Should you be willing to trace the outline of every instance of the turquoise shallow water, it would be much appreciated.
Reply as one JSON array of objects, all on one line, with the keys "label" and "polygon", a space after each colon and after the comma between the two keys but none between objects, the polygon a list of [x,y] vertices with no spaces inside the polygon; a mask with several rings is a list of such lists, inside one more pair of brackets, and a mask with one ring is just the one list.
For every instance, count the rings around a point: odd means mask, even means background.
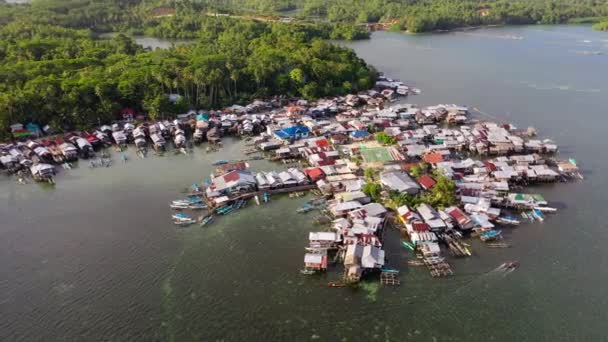
[{"label": "turquoise shallow water", "polygon": [[[348,341],[371,340],[398,341],[543,341],[604,340],[607,301],[604,292],[608,255],[605,250],[607,213],[604,209],[606,184],[605,115],[608,105],[606,75],[608,56],[580,51],[608,51],[608,36],[584,26],[551,27],[533,26],[414,36],[385,32],[375,33],[370,41],[348,43],[361,57],[393,77],[407,81],[423,89],[423,94],[408,99],[418,104],[461,103],[521,127],[536,126],[543,136],[554,138],[561,146],[563,156],[575,156],[583,165],[586,181],[537,188],[561,211],[540,224],[526,224],[505,233],[513,248],[491,250],[473,241],[474,257],[450,261],[456,274],[450,279],[432,280],[425,270],[405,266],[410,254],[399,245],[398,233],[389,231],[386,248],[390,266],[401,270],[402,286],[390,289],[369,281],[356,289],[331,289],[322,285],[341,276],[338,271],[316,278],[299,275],[308,232],[314,229],[311,215],[297,215],[294,210],[306,199],[273,198],[269,204],[257,208],[254,204],[207,227],[176,230],[171,224],[167,204],[191,183],[208,177],[214,160],[240,157],[241,142],[226,140],[223,151],[211,155],[199,150],[191,156],[154,157],[102,169],[81,168],[60,174],[55,189],[34,185],[20,186],[6,179],[0,182],[0,341],[128,341],[293,340]],[[507,275],[489,272],[506,260],[519,260],[522,267]],[[263,161],[251,163],[256,170],[280,167]]]}]

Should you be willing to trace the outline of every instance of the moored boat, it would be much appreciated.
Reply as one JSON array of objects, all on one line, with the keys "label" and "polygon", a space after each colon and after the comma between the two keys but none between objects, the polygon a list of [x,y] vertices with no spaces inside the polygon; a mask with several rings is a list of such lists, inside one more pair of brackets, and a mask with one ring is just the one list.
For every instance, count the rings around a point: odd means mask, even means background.
[{"label": "moored boat", "polygon": [[304,205],[297,209],[296,212],[299,213],[307,213],[313,210],[314,208],[314,206],[309,204],[304,204]]},{"label": "moored boat", "polygon": [[208,215],[201,220],[200,225],[201,227],[211,223],[213,220],[214,219],[212,215]]}]

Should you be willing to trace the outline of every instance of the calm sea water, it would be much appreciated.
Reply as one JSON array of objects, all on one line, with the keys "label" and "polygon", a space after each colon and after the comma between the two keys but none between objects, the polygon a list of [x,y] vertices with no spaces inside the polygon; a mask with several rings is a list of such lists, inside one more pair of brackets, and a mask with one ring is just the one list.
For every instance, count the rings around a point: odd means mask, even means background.
[{"label": "calm sea water", "polygon": [[[335,271],[316,278],[299,275],[308,232],[315,229],[311,217],[293,213],[306,199],[275,198],[261,207],[251,205],[204,228],[174,229],[167,204],[190,184],[208,178],[214,160],[241,157],[241,142],[227,140],[221,153],[207,154],[200,150],[190,156],[170,155],[119,163],[108,169],[82,168],[60,173],[55,189],[36,185],[20,186],[6,179],[0,179],[0,341],[126,341],[293,340],[348,341],[371,340],[398,341],[595,341],[604,340],[607,302],[604,288],[608,258],[604,242],[608,237],[607,213],[604,207],[607,184],[604,170],[608,169],[604,138],[606,129],[608,55],[608,35],[583,27],[533,27],[490,29],[447,34],[411,36],[395,33],[376,33],[371,40],[347,44],[363,58],[384,72],[424,89],[422,95],[408,99],[419,104],[456,103],[474,107],[491,116],[523,127],[532,126],[561,145],[563,156],[576,156],[585,171],[586,181],[535,188],[562,210],[542,223],[525,225],[505,231],[513,249],[488,249],[473,241],[474,257],[450,261],[457,275],[448,279],[430,279],[427,271],[404,264],[411,255],[399,245],[398,235],[392,230],[387,237],[388,266],[401,269],[402,286],[390,289],[368,281],[357,289],[331,289],[322,285],[341,276]],[[490,272],[506,260],[519,260],[522,267],[507,275]],[[267,161],[251,162],[254,170],[279,168]]]}]

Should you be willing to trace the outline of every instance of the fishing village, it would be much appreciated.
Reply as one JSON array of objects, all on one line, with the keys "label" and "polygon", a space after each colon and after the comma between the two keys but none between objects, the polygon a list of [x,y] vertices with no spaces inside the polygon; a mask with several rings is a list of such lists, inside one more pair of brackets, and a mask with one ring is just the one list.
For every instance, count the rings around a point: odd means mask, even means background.
[{"label": "fishing village", "polygon": [[[308,202],[296,211],[310,217],[311,227],[318,227],[308,233],[308,246],[303,246],[303,276],[335,271],[341,274],[341,281],[328,283],[329,287],[344,287],[366,278],[378,279],[383,285],[400,285],[399,271],[388,266],[384,240],[387,229],[397,229],[402,239],[401,246],[414,254],[406,265],[427,268],[431,277],[445,277],[454,274],[445,255],[466,258],[475,255],[469,239],[480,239],[487,248],[509,248],[501,232],[524,221],[545,221],[545,216],[558,210],[540,195],[527,189],[544,184],[582,179],[576,160],[558,158],[558,145],[551,140],[538,138],[534,128],[520,129],[512,124],[486,121],[472,115],[467,107],[452,104],[421,107],[405,102],[403,98],[421,91],[381,75],[373,90],[314,101],[282,97],[256,101],[246,106],[235,105],[220,111],[192,111],[173,119],[149,123],[132,111],[124,110],[122,120],[89,132],[73,132],[62,135],[45,134],[46,129],[33,124],[12,126],[16,141],[0,145],[0,164],[7,173],[16,175],[19,183],[28,183],[27,179],[53,183],[58,167],[69,170],[80,159],[88,160],[88,168],[110,167],[113,155],[128,162],[128,145],[134,145],[137,157],[146,158],[150,150],[159,155],[165,153],[190,154],[196,144],[207,143],[206,152],[221,151],[223,136],[240,136],[244,141],[244,160],[214,160],[215,171],[190,186],[186,196],[169,204],[173,223],[179,227],[204,227],[247,206],[251,201],[260,206],[276,197],[307,197]],[[255,170],[255,160],[275,161],[276,170]],[[512,261],[500,265],[505,269],[514,269],[518,262]],[[108,153],[107,148],[113,148],[116,153]]]}]

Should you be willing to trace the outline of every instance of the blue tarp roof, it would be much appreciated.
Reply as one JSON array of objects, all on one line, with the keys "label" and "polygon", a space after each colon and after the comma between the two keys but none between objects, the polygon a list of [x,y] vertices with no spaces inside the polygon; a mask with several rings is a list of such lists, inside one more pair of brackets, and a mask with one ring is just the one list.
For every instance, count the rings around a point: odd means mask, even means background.
[{"label": "blue tarp roof", "polygon": [[369,132],[365,131],[354,131],[350,133],[351,136],[355,138],[361,138],[369,136]]},{"label": "blue tarp roof", "polygon": [[36,133],[40,131],[41,131],[40,126],[34,123],[29,123],[26,125],[26,129],[31,132]]},{"label": "blue tarp roof", "polygon": [[208,121],[209,119],[209,115],[205,114],[198,114],[196,117],[197,120],[200,121]]},{"label": "blue tarp roof", "polygon": [[297,126],[292,126],[284,129],[275,131],[275,135],[282,139],[288,139],[294,137],[299,134],[308,134],[310,131],[308,127],[300,125],[295,125]]}]

